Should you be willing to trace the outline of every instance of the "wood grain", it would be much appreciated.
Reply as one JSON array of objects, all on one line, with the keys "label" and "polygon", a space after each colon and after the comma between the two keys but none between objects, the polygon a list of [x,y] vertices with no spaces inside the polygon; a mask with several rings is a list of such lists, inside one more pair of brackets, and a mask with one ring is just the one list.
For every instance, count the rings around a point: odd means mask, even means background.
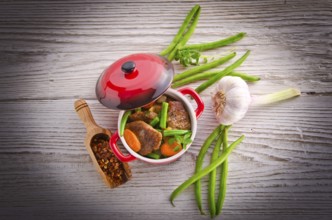
[{"label": "wood grain", "polygon": [[[264,94],[288,87],[299,87],[302,92],[301,97],[274,105],[251,109],[243,120],[233,126],[230,132],[230,141],[245,133],[247,139],[230,155],[228,189],[222,219],[332,219],[332,213],[332,63],[332,2],[327,0],[311,1],[284,0],[280,1],[166,1],[127,0],[107,1],[8,1],[2,0],[0,7],[0,219],[7,219],[205,219],[210,217],[200,215],[196,207],[192,187],[187,190],[175,200],[176,208],[171,206],[168,200],[170,193],[193,173],[196,156],[204,140],[217,124],[211,111],[210,89],[201,94],[207,108],[198,122],[198,134],[188,153],[174,163],[164,166],[154,166],[138,161],[131,162],[133,177],[129,182],[116,189],[107,188],[96,171],[84,146],[85,128],[74,111],[73,104],[77,98],[86,98],[97,123],[115,132],[118,111],[106,109],[95,98],[95,83],[103,69],[122,56],[142,51],[157,53],[166,47],[178,29],[187,11],[198,2],[202,7],[201,18],[189,43],[206,42],[229,36],[238,32],[246,32],[248,36],[234,45],[205,53],[212,55],[221,55],[233,50],[240,56],[247,50],[252,50],[250,57],[238,70],[261,77],[262,81],[249,85],[252,95]],[[207,211],[207,178],[203,182],[203,202]],[[174,61],[176,72],[180,72],[184,69]],[[199,83],[191,84],[194,89]]]}]

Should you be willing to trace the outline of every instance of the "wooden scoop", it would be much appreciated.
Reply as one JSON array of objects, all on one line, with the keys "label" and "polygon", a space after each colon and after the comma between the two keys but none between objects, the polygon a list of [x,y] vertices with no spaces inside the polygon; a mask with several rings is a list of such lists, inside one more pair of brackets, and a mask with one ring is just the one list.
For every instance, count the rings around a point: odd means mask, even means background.
[{"label": "wooden scoop", "polygon": [[[128,181],[131,177],[131,171],[129,165],[118,160],[114,154],[111,150],[109,146],[109,139],[111,136],[111,132],[107,129],[101,127],[97,125],[92,115],[89,107],[85,100],[81,99],[75,101],[74,106],[76,111],[80,118],[83,122],[87,130],[86,137],[84,143],[94,165],[104,181],[109,187],[113,188],[118,186]],[[96,145],[98,143],[100,148],[102,146],[107,149],[103,155],[108,155],[106,160],[102,161],[99,153],[95,154],[94,151],[98,151],[95,149],[101,149],[96,146],[92,150],[92,145]],[[99,163],[97,162],[99,157]]]}]

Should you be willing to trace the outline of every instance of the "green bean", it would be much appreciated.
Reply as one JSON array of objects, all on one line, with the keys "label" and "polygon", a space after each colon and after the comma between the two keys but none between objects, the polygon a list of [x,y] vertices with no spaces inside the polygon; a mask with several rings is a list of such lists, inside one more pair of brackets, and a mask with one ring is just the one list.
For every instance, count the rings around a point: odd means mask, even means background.
[{"label": "green bean", "polygon": [[[221,166],[221,173],[219,189],[219,193],[216,206],[216,215],[219,215],[221,212],[225,198],[226,194],[226,186],[228,171],[228,160],[227,158]],[[228,147],[228,130],[229,130],[231,126],[226,126],[223,132],[223,152],[227,152],[226,151]]]},{"label": "green bean", "polygon": [[[220,126],[216,127],[213,132],[209,135],[203,144],[199,153],[196,159],[195,173],[198,173],[202,168],[204,160],[204,157],[208,149],[212,143],[220,133],[223,128],[221,124]],[[203,214],[204,214],[202,207],[201,188],[201,182],[199,179],[195,184],[195,196],[197,205],[202,215]]]},{"label": "green bean", "polygon": [[153,127],[156,125],[157,125],[160,120],[158,116],[154,118],[149,124]]},{"label": "green bean", "polygon": [[246,59],[249,56],[250,52],[251,51],[247,51],[243,56],[232,64],[228,66],[223,70],[219,73],[212,77],[208,80],[204,82],[194,90],[198,93],[200,93],[219,80],[224,76],[226,75],[242,64]]},{"label": "green bean", "polygon": [[152,152],[152,153],[147,154],[146,157],[148,157],[154,159],[160,159],[160,155]]},{"label": "green bean", "polygon": [[203,51],[225,46],[240,40],[247,34],[243,32],[241,32],[237,34],[224,39],[223,39],[216,41],[206,43],[202,43],[198,44],[187,45],[181,48],[180,49],[180,50],[189,49],[201,51]]},{"label": "green bean", "polygon": [[241,143],[245,136],[243,135],[240,137],[231,144],[226,151],[222,153],[220,157],[218,157],[218,159],[206,167],[202,170],[196,173],[184,182],[178,187],[173,191],[170,197],[170,201],[173,206],[174,206],[174,199],[182,192],[192,184],[196,182],[204,176],[208,174],[217,167],[224,162],[237,145],[239,145]]},{"label": "green bean", "polygon": [[[209,79],[211,77],[221,72],[223,70],[217,70],[219,71],[205,72],[199,73],[188,77],[181,80],[177,81],[172,84],[172,88],[176,88],[201,80]],[[233,71],[226,75],[232,76],[236,76],[240,77],[244,80],[250,82],[254,82],[260,80],[260,78],[256,76],[252,76],[245,73],[235,72]]]},{"label": "green bean", "polygon": [[124,131],[126,123],[127,123],[128,118],[131,113],[131,111],[126,111],[123,116],[120,123],[120,132],[119,130],[120,136],[123,136]]},{"label": "green bean", "polygon": [[171,61],[173,60],[177,52],[178,48],[184,46],[187,42],[193,33],[197,25],[199,19],[200,13],[200,7],[199,7],[196,12],[193,18],[193,22],[192,23],[189,27],[187,32],[185,33],[183,37],[173,49],[170,53],[168,57],[168,60]]},{"label": "green bean", "polygon": [[186,134],[192,131],[188,130],[164,130],[163,135],[164,133],[165,138],[167,136],[182,135]]},{"label": "green bean", "polygon": [[[210,211],[210,215],[212,219],[216,214],[215,194],[215,190],[217,169],[213,169],[215,170],[212,170],[209,177],[208,194],[208,199]],[[219,136],[217,142],[211,156],[211,163],[215,161],[218,157],[220,148],[222,146],[223,138],[222,134],[220,135]]]},{"label": "green bean", "polygon": [[220,72],[221,71],[216,71],[212,72],[206,72],[200,73],[190,76],[187,77],[181,80],[177,81],[173,83],[172,84],[172,88],[176,88],[182,86],[201,80],[206,79]]},{"label": "green bean", "polygon": [[166,121],[167,123],[167,119],[168,105],[170,105],[166,102],[163,102],[162,105],[161,113],[160,124],[160,128],[165,129],[167,124]]},{"label": "green bean", "polygon": [[255,82],[260,80],[260,77],[256,76],[252,76],[245,73],[237,72],[232,72],[228,74],[228,75],[232,76],[236,76],[241,78],[246,81],[251,82]]},{"label": "green bean", "polygon": [[234,57],[235,57],[236,53],[234,51],[233,53],[213,61],[209,63],[203,64],[199,66],[192,68],[174,76],[173,81],[173,83],[180,80],[192,75],[194,75],[202,72],[216,67],[228,61]]},{"label": "green bean", "polygon": [[200,10],[200,6],[199,5],[195,5],[187,15],[180,28],[172,41],[169,46],[160,53],[161,56],[164,56],[170,53],[178,43],[181,39],[184,32],[185,32],[189,25],[192,19],[196,13],[199,8]]}]

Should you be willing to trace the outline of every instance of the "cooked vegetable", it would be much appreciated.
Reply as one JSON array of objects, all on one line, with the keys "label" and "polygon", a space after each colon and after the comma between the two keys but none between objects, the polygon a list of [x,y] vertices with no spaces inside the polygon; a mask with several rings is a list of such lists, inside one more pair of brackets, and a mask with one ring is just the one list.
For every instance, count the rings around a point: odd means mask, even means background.
[{"label": "cooked vegetable", "polygon": [[131,130],[127,129],[125,129],[124,132],[124,138],[126,141],[126,142],[131,149],[136,152],[140,151],[141,149],[141,144],[138,138]]},{"label": "cooked vegetable", "polygon": [[[220,169],[221,174],[220,179],[219,192],[217,201],[216,206],[216,215],[219,215],[221,212],[224,202],[226,194],[226,185],[228,173],[228,159],[226,159],[221,165],[221,171]],[[223,151],[224,153],[227,149],[228,145],[228,130],[229,130],[231,126],[226,126],[224,130],[222,135],[223,135],[222,139],[223,139]]]},{"label": "cooked vegetable", "polygon": [[242,64],[246,59],[249,56],[250,52],[251,51],[247,51],[243,56],[232,64],[228,66],[222,71],[216,75],[212,77],[208,80],[204,82],[194,90],[198,93],[200,93],[219,80],[224,76],[226,75]]},{"label": "cooked vegetable", "polygon": [[164,130],[163,135],[165,136],[163,137],[171,136],[180,135],[184,135],[188,133],[192,133],[191,132],[190,130]]},{"label": "cooked vegetable", "polygon": [[176,154],[180,151],[182,150],[182,148],[181,144],[176,141],[173,141],[173,143],[169,143],[167,140],[165,143],[163,143],[160,149],[162,155],[168,157],[172,156]]},{"label": "cooked vegetable", "polygon": [[209,63],[204,64],[190,69],[183,72],[174,76],[173,81],[173,83],[180,80],[185,78],[189,76],[191,76],[216,67],[228,61],[234,57],[235,57],[236,53],[234,52],[228,55],[213,61]]},{"label": "cooked vegetable", "polygon": [[222,153],[220,157],[212,163],[203,169],[196,173],[184,182],[171,193],[170,200],[171,203],[174,207],[174,199],[182,192],[192,184],[196,182],[202,178],[204,176],[208,174],[213,170],[224,162],[228,157],[235,147],[241,143],[245,136],[243,135],[240,137],[231,144],[226,151]]},{"label": "cooked vegetable", "polygon": [[212,98],[212,102],[215,115],[217,119],[220,124],[229,125],[233,124],[238,121],[244,117],[250,105],[257,105],[268,104],[279,101],[291,98],[300,95],[300,91],[296,89],[291,88],[267,95],[259,96],[252,98],[247,84],[244,80],[238,77],[226,76],[220,80],[216,86],[215,91]]},{"label": "cooked vegetable", "polygon": [[199,5],[195,5],[187,15],[184,21],[181,26],[176,35],[168,47],[159,54],[163,56],[164,56],[170,53],[179,42],[181,39],[183,35],[183,34],[187,29],[194,16],[197,15],[197,12],[200,7]]},{"label": "cooked vegetable", "polygon": [[[191,121],[188,113],[182,102],[166,95],[160,97],[147,108],[143,107],[142,108],[133,110],[130,114],[127,112],[122,116],[128,118],[127,120],[121,119],[122,126],[131,131],[125,131],[126,135],[125,140],[129,146],[139,154],[143,156],[155,159],[160,159],[172,156],[186,148],[187,145],[192,142],[191,138],[192,134],[191,130]],[[165,141],[170,146],[162,146]],[[140,142],[140,149],[137,147]]]},{"label": "cooked vegetable", "polygon": [[187,45],[179,49],[182,50],[192,50],[203,51],[217,48],[225,46],[233,43],[242,39],[246,34],[247,33],[241,32],[237,34],[224,39],[223,39],[216,41],[206,43],[202,43],[198,44]]},{"label": "cooked vegetable", "polygon": [[163,102],[162,105],[161,113],[160,124],[160,128],[161,128],[165,129],[167,126],[166,127],[168,107],[169,104],[167,102]]},{"label": "cooked vegetable", "polygon": [[126,123],[127,123],[128,118],[131,113],[131,111],[126,111],[123,116],[120,123],[120,127],[119,130],[120,136],[123,136]]},{"label": "cooked vegetable", "polygon": [[191,137],[192,133],[190,132],[188,132],[183,135],[175,135],[168,139],[168,142],[172,144],[175,141],[181,144],[184,150],[185,148],[186,150],[186,146],[192,142]]},{"label": "cooked vegetable", "polygon": [[150,123],[151,126],[153,127],[157,125],[160,120],[159,117],[155,117]]},{"label": "cooked vegetable", "polygon": [[144,121],[139,120],[137,121],[133,121],[129,123],[127,123],[126,128],[130,130],[136,135],[138,139],[141,144],[141,150],[137,153],[144,156],[154,151],[159,149],[162,142],[162,134]]},{"label": "cooked vegetable", "polygon": [[[199,173],[200,172],[203,165],[204,159],[204,157],[208,149],[212,143],[220,133],[224,127],[221,125],[217,127],[214,130],[208,137],[203,144],[199,153],[196,160],[195,173]],[[201,188],[201,182],[199,179],[195,184],[195,196],[197,205],[202,215],[203,214],[204,214],[202,207]]]},{"label": "cooked vegetable", "polygon": [[154,159],[160,159],[160,155],[152,152],[152,153],[147,154],[146,157],[148,157]]},{"label": "cooked vegetable", "polygon": [[186,146],[191,143],[192,143],[191,136],[192,135],[190,131],[189,133],[188,133],[183,136],[181,136],[178,138],[177,139],[182,145],[185,150],[186,148]]},{"label": "cooked vegetable", "polygon": [[[215,190],[216,180],[217,169],[213,169],[215,170],[212,170],[209,177],[208,194],[208,202],[210,211],[210,215],[212,219],[216,214],[215,194]],[[211,156],[211,163],[213,163],[218,158],[219,154],[220,147],[221,147],[223,142],[223,138],[222,134],[220,134],[217,141]],[[228,159],[224,160],[227,161],[227,160]]]}]

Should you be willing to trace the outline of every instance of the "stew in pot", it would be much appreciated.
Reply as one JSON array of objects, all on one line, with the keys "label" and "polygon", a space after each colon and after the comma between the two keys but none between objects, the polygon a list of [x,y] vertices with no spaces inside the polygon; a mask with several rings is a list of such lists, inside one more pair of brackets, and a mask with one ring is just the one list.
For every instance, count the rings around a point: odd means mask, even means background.
[{"label": "stew in pot", "polygon": [[[145,106],[134,110],[128,111],[123,115],[128,116],[122,118],[120,129],[120,135],[123,135],[126,142],[131,149],[140,155],[154,159],[166,158],[174,155],[185,149],[188,144],[192,142],[191,137],[192,134],[191,129],[191,123],[189,115],[183,103],[163,94],[158,100]],[[123,130],[121,132],[121,126]]]}]

